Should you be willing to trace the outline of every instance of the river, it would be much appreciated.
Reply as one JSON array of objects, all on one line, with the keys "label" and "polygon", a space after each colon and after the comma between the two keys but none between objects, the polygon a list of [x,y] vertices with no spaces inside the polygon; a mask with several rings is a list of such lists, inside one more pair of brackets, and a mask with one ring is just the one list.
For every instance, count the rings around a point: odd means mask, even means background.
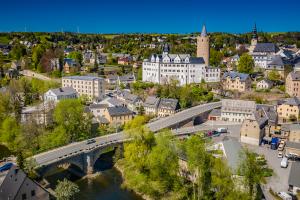
[{"label": "river", "polygon": [[95,165],[95,170],[100,174],[92,178],[84,178],[78,177],[72,174],[66,170],[58,170],[51,175],[45,177],[50,183],[51,188],[55,188],[57,181],[66,178],[76,183],[79,187],[80,193],[76,195],[75,199],[78,200],[142,200],[144,199],[133,192],[126,190],[121,187],[122,182],[122,178],[121,174],[117,169],[113,167],[113,162],[112,158],[113,152],[110,152],[100,157],[97,161]]}]

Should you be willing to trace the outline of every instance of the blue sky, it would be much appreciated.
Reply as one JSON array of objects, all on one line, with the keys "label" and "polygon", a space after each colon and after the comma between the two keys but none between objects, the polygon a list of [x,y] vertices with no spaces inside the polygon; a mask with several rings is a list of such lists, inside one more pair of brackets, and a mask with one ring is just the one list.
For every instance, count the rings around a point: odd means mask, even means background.
[{"label": "blue sky", "polygon": [[209,32],[224,32],[241,33],[250,31],[255,21],[259,31],[272,32],[295,31],[300,31],[299,9],[300,5],[299,0],[234,0],[150,0],[56,0],[0,0],[1,9],[0,16],[0,32],[7,31],[24,31],[26,26],[27,31],[57,32],[62,30],[76,32],[78,27],[80,32],[89,33],[131,33],[135,32],[144,33],[188,33],[200,31],[203,23],[205,23]]}]

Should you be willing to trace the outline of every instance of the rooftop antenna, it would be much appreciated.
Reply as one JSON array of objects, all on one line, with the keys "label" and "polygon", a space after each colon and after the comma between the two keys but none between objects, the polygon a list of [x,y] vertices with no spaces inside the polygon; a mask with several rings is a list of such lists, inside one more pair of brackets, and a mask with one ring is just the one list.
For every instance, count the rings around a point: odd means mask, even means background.
[{"label": "rooftop antenna", "polygon": [[77,32],[79,35],[79,26],[77,26]]}]

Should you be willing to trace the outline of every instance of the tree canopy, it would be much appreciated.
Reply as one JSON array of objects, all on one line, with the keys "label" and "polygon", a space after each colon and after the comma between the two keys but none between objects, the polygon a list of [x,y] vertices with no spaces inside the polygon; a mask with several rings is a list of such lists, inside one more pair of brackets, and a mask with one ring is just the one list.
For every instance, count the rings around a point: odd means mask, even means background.
[{"label": "tree canopy", "polygon": [[251,55],[250,55],[246,53],[244,53],[240,58],[240,60],[239,60],[237,68],[239,72],[244,73],[252,73],[254,69],[255,66],[254,61]]}]

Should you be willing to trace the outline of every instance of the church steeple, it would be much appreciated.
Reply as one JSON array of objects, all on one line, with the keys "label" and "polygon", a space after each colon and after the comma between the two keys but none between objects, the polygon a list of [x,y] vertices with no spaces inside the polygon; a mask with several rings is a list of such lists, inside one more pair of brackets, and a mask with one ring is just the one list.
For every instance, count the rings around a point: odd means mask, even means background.
[{"label": "church steeple", "polygon": [[258,38],[257,33],[257,29],[256,24],[255,22],[252,33],[252,37],[253,39],[257,39]]},{"label": "church steeple", "polygon": [[168,54],[170,50],[170,47],[166,42],[163,47],[163,55],[167,55]]},{"label": "church steeple", "polygon": [[202,28],[201,36],[204,37],[208,36],[207,35],[207,32],[205,24],[204,24]]}]

